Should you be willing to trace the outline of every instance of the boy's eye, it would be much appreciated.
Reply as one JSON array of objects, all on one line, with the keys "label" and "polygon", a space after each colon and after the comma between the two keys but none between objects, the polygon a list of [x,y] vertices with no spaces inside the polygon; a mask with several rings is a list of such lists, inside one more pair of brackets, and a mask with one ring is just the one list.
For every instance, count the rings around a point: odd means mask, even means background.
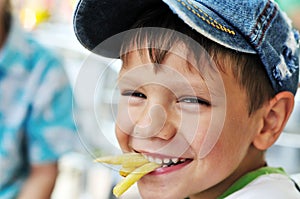
[{"label": "boy's eye", "polygon": [[146,99],[147,97],[142,93],[135,91],[126,91],[121,94],[124,96],[128,96],[133,97],[142,98]]},{"label": "boy's eye", "polygon": [[125,91],[120,94],[125,97],[126,97],[127,101],[128,99],[127,103],[132,106],[138,105],[144,101],[146,98],[147,100],[147,96],[140,92],[134,91]]},{"label": "boy's eye", "polygon": [[208,106],[212,105],[206,100],[196,97],[185,97],[180,99],[179,98],[178,102],[188,103],[197,104]]}]

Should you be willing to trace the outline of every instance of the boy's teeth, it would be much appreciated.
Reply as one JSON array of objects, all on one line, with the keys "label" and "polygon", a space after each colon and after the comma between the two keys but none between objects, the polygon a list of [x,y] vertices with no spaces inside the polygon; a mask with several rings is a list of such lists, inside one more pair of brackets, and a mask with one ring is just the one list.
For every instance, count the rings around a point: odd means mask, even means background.
[{"label": "boy's teeth", "polygon": [[162,164],[163,161],[161,159],[157,158],[155,158],[155,163],[160,164]]},{"label": "boy's teeth", "polygon": [[179,162],[184,162],[187,160],[183,158],[184,159],[174,158],[162,158],[164,159],[158,158],[154,158],[150,156],[144,155],[148,160],[150,162],[154,162],[158,164],[160,164],[164,167],[174,164],[178,163]]},{"label": "boy's teeth", "polygon": [[164,158],[163,162],[164,164],[168,164],[172,161],[170,159],[166,158]]},{"label": "boy's teeth", "polygon": [[150,161],[148,162],[154,162],[154,158],[153,158],[149,156],[149,157],[146,158]]}]

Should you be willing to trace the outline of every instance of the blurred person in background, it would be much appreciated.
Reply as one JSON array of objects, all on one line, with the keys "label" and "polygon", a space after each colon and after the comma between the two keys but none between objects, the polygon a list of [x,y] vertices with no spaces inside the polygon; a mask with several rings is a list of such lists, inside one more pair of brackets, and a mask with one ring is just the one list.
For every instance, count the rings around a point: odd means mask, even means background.
[{"label": "blurred person in background", "polygon": [[48,50],[37,42],[27,33],[22,30],[11,13],[11,8],[9,0],[0,0],[0,199],[10,199],[14,198],[23,199],[39,199],[50,198],[58,172],[57,167],[57,161],[62,154],[72,149],[73,142],[70,140],[75,140],[75,127],[72,116],[72,94],[68,79],[60,61],[54,53]]},{"label": "blurred person in background", "polygon": [[287,14],[291,19],[292,20],[295,27],[295,28],[300,29],[300,0],[276,0],[276,1],[279,5]]}]

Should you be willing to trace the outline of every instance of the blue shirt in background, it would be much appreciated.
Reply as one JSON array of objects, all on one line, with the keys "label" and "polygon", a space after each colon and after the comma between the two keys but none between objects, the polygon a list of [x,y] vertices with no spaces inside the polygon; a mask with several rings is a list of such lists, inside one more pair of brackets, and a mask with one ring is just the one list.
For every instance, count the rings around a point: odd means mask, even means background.
[{"label": "blue shirt in background", "polygon": [[28,34],[24,32],[14,23],[13,23],[7,40],[0,52],[0,199],[7,199],[15,198],[20,190],[23,183],[28,175],[29,168],[31,164],[39,164],[55,162],[64,153],[72,149],[75,140],[75,126],[73,122],[72,111],[72,94],[68,79],[60,61],[53,53],[42,46],[38,43]]}]

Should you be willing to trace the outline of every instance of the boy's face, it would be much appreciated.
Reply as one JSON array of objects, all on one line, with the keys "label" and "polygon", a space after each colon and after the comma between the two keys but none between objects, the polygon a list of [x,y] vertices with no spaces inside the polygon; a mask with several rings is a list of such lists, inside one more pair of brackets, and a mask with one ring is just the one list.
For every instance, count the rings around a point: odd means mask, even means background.
[{"label": "boy's face", "polygon": [[130,52],[124,61],[122,70],[119,75],[119,86],[121,94],[116,129],[116,134],[122,150],[126,152],[132,151],[144,154],[157,162],[174,163],[170,166],[165,166],[143,177],[138,183],[139,190],[143,198],[179,198],[199,196],[201,192],[211,192],[214,197],[222,192],[235,180],[241,175],[257,166],[254,149],[251,144],[254,136],[261,126],[261,114],[259,110],[249,118],[248,113],[247,94],[240,87],[230,71],[219,72],[208,60],[199,61],[201,73],[193,67],[197,63],[191,59],[187,60],[189,54],[183,47],[179,48],[172,53],[168,53],[159,67],[152,65],[147,50],[142,53],[135,51]]}]

